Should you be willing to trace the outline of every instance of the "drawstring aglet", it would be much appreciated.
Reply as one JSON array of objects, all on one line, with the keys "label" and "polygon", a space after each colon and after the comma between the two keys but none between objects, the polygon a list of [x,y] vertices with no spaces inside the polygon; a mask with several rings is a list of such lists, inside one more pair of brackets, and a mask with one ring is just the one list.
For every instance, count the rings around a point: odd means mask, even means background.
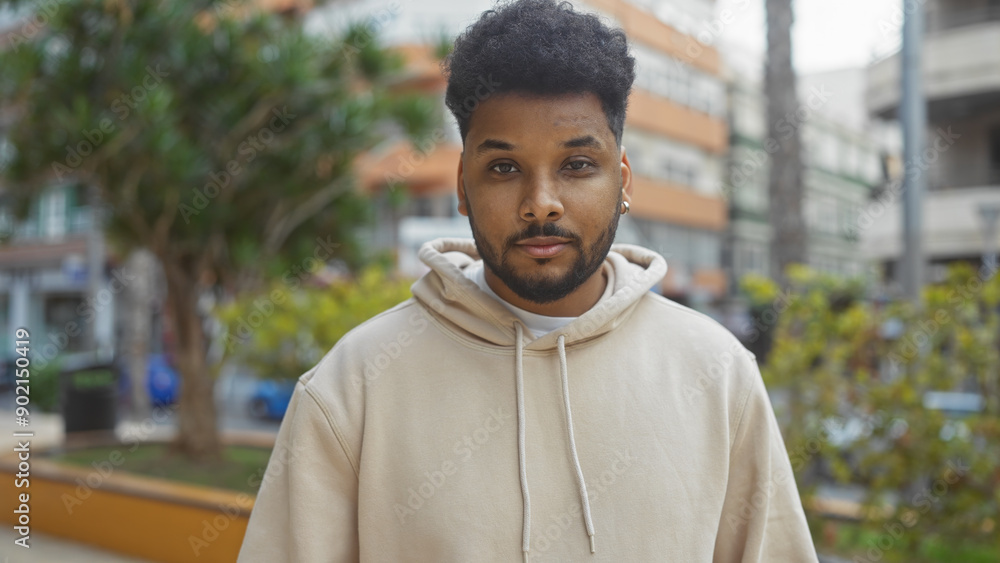
[{"label": "drawstring aglet", "polygon": [[522,551],[523,555],[524,563],[528,563],[528,552],[526,551]]},{"label": "drawstring aglet", "polygon": [[589,537],[590,543],[590,550],[592,554],[596,553],[595,548],[595,544],[594,535],[590,535]]}]

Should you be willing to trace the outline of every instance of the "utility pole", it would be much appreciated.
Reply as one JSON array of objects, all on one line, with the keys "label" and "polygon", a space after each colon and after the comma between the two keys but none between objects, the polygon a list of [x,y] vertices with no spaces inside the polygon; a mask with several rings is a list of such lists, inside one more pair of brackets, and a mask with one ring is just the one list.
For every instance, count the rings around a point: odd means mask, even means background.
[{"label": "utility pole", "polygon": [[918,165],[926,145],[927,110],[922,85],[921,49],[923,40],[924,16],[922,4],[911,0],[903,0],[904,19],[901,56],[902,71],[900,116],[904,135],[903,244],[904,251],[900,261],[899,273],[906,297],[915,303],[919,300],[924,278],[924,262],[921,236],[922,230],[922,204],[926,187],[926,177]]},{"label": "utility pole", "polygon": [[984,243],[982,257],[982,267],[985,272],[989,272],[990,277],[998,270],[998,250],[996,241],[997,235],[997,223],[1000,218],[1000,204],[983,202],[979,205],[978,210],[983,229]]}]

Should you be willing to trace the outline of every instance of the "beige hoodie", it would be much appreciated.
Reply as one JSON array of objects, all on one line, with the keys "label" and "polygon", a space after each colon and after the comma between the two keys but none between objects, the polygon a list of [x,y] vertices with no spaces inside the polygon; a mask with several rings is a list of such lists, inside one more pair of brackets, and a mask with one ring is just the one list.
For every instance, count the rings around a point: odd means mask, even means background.
[{"label": "beige hoodie", "polygon": [[603,265],[608,287],[597,305],[564,328],[533,340],[514,315],[460,272],[478,257],[472,240],[442,239],[423,246],[419,256],[432,270],[413,286],[414,297],[351,331],[298,383],[260,489],[240,555],[240,562],[518,562],[727,562],[796,563],[817,561],[783,442],[754,358],[729,332],[707,317],[649,292],[667,271],[663,257],[640,247],[616,244]]}]

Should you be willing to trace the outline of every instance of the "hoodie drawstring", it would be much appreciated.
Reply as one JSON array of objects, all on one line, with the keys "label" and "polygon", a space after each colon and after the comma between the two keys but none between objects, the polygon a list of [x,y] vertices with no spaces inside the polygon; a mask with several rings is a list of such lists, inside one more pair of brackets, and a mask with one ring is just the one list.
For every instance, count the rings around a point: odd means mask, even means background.
[{"label": "hoodie drawstring", "polygon": [[522,550],[525,563],[528,563],[528,552],[530,548],[530,502],[526,470],[525,423],[525,414],[523,392],[523,329],[521,323],[515,322],[516,338],[515,358],[516,362],[516,386],[517,402],[519,470],[523,504]]},{"label": "hoodie drawstring", "polygon": [[577,478],[587,533],[589,537],[591,553],[595,553],[594,532],[588,495],[583,474],[576,447],[572,418],[568,385],[568,365],[565,350],[565,335],[558,335],[558,347],[562,384],[563,396],[565,407],[566,423],[568,428],[570,447]]},{"label": "hoodie drawstring", "polygon": [[[525,431],[526,427],[523,388],[523,325],[515,321],[516,341],[515,349],[518,439],[519,472],[523,504],[522,550],[524,563],[528,563],[528,555],[530,548],[530,501],[526,468],[526,445]],[[566,420],[569,436],[569,442],[582,506],[586,529],[589,539],[591,553],[595,553],[594,531],[588,494],[575,442],[568,385],[568,366],[565,350],[565,335],[559,335],[558,342],[561,378]]]}]

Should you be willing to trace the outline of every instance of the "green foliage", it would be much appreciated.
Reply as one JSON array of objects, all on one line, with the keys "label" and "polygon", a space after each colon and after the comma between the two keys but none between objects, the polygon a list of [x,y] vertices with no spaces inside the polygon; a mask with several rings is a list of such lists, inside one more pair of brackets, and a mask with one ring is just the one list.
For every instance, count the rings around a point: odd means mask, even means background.
[{"label": "green foliage", "polygon": [[[804,270],[790,274],[792,294],[778,322],[773,348],[762,372],[769,387],[782,390],[787,399],[774,402],[803,498],[810,498],[818,484],[833,480],[865,489],[862,526],[882,539],[879,548],[886,561],[909,561],[924,549],[929,537],[941,544],[989,542],[1000,523],[1000,353],[999,277],[961,266],[951,269],[947,282],[926,288],[918,306],[905,303],[872,304],[861,299],[860,285],[823,277]],[[986,400],[981,412],[961,417],[923,406],[927,391],[960,391],[980,394]],[[758,295],[777,295],[777,289],[760,286],[754,289]]]},{"label": "green foliage", "polygon": [[225,446],[218,460],[196,463],[174,454],[166,444],[152,443],[130,443],[118,446],[77,449],[59,452],[51,456],[53,460],[69,465],[91,468],[111,460],[122,460],[113,466],[117,469],[129,473],[205,487],[224,489],[251,494],[257,493],[271,454],[271,449],[236,445]]},{"label": "green foliage", "polygon": [[30,397],[32,406],[46,412],[57,412],[60,408],[60,384],[61,360],[57,358],[47,363],[44,367],[30,370]]},{"label": "green foliage", "polygon": [[455,37],[445,29],[441,29],[431,43],[435,57],[440,60],[444,60],[450,55],[454,48]]},{"label": "green foliage", "polygon": [[[276,256],[295,261],[311,254],[316,245],[300,244],[327,235],[341,243],[336,255],[356,264],[360,252],[352,233],[367,216],[365,199],[355,191],[351,168],[357,156],[396,130],[418,137],[430,129],[437,117],[432,100],[389,90],[401,67],[400,58],[381,47],[371,25],[361,22],[336,39],[306,35],[297,20],[227,8],[229,2],[65,0],[53,3],[45,26],[15,26],[9,50],[0,50],[0,104],[16,109],[8,137],[13,154],[6,168],[8,195],[21,210],[37,191],[57,181],[76,181],[97,189],[112,239],[124,250],[134,246],[150,247],[162,261],[176,262],[188,276],[232,281]],[[0,7],[37,8],[36,3],[0,1]]]},{"label": "green foliage", "polygon": [[[996,563],[1000,558],[1000,547],[997,542],[974,544],[967,542],[956,544],[944,538],[932,536],[918,539],[923,545],[918,549],[919,555],[914,559],[907,559],[908,563]],[[875,557],[870,557],[865,552],[873,546],[877,546],[880,540],[886,545],[886,540],[881,538],[882,534],[869,530],[865,530],[851,523],[839,524],[837,531],[837,545],[842,552],[856,552],[863,555],[853,561],[875,561]],[[902,543],[909,540],[901,538]]]},{"label": "green foliage", "polygon": [[285,285],[275,285],[266,293],[246,295],[218,310],[218,316],[226,328],[226,356],[237,360],[251,368],[262,377],[278,379],[295,379],[311,368],[350,330],[374,316],[409,298],[412,280],[390,278],[380,269],[370,268],[356,278],[338,281],[326,287],[309,287],[295,288]]},{"label": "green foliage", "polygon": [[752,307],[757,308],[757,307],[766,306],[773,302],[779,294],[779,288],[769,278],[752,273],[743,276],[740,281],[740,286],[743,292],[747,297]]}]

